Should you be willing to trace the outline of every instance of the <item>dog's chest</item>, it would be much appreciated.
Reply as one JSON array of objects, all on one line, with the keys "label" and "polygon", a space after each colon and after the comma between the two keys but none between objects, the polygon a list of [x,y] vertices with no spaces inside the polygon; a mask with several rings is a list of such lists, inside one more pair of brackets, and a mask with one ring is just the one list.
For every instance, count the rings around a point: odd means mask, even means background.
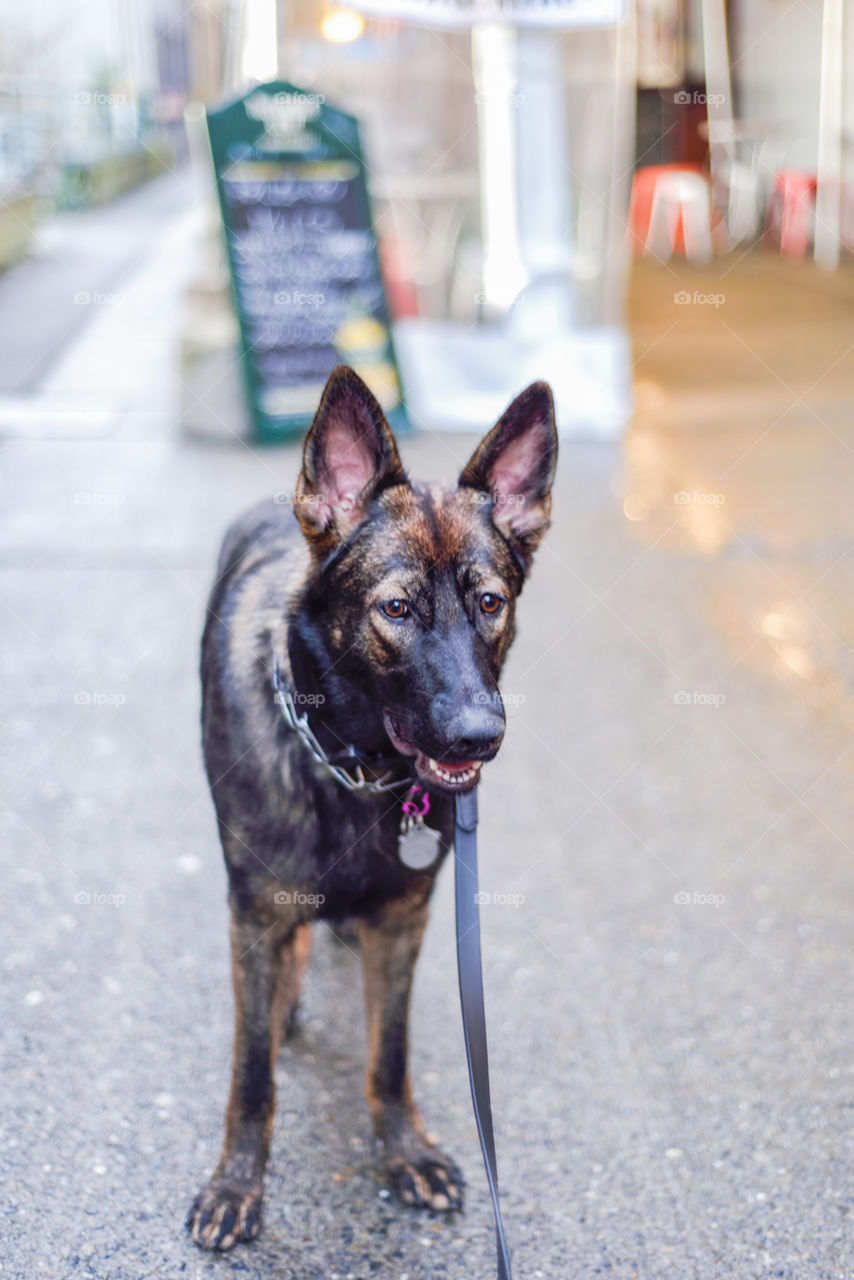
[{"label": "dog's chest", "polygon": [[[429,816],[430,825],[412,821],[403,810],[403,796],[385,792],[374,795],[351,794],[332,780],[313,785],[304,772],[299,781],[299,822],[295,828],[285,815],[294,816],[293,791],[290,805],[285,797],[282,812],[288,832],[279,843],[279,852],[273,868],[283,884],[299,883],[317,895],[324,895],[317,914],[351,914],[369,904],[407,894],[416,879],[435,875],[447,850],[450,836],[450,817],[439,804]],[[291,787],[298,780],[290,773]]]}]

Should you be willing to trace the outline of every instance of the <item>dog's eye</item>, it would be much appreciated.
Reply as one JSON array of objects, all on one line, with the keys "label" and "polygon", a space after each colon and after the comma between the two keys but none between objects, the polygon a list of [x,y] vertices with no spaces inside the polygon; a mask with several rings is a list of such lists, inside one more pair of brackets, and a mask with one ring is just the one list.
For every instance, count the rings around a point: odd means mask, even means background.
[{"label": "dog's eye", "polygon": [[484,593],[480,599],[480,607],[483,613],[493,615],[499,612],[505,602],[501,597],[491,593]]},{"label": "dog's eye", "polygon": [[398,599],[383,602],[380,607],[385,615],[391,619],[396,620],[400,620],[406,618],[409,614],[409,607],[405,601]]}]

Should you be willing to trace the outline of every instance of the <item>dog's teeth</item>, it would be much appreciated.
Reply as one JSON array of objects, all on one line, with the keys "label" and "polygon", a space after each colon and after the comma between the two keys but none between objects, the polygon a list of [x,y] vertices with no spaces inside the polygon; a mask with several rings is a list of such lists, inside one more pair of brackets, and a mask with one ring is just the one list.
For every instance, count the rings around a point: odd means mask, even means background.
[{"label": "dog's teeth", "polygon": [[468,783],[476,777],[481,768],[482,762],[472,762],[472,766],[463,771],[450,771],[443,768],[435,759],[428,759],[428,764],[431,770],[439,779],[447,784],[456,786]]}]

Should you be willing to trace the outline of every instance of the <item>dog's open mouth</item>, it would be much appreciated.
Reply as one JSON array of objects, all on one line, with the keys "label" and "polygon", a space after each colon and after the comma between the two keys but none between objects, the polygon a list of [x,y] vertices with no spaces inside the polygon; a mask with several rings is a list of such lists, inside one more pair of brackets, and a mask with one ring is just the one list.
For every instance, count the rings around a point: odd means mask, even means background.
[{"label": "dog's open mouth", "polygon": [[391,713],[385,708],[383,715],[385,729],[393,745],[401,754],[414,757],[415,768],[423,785],[450,792],[461,792],[472,789],[479,779],[482,761],[438,761],[429,757],[414,744],[403,737]]}]

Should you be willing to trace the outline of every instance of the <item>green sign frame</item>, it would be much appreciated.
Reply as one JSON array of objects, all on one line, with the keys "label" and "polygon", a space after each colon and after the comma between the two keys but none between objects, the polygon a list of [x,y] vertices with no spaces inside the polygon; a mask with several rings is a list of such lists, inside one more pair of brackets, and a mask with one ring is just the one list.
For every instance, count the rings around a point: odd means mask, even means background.
[{"label": "green sign frame", "polygon": [[280,443],[303,433],[312,420],[326,378],[336,364],[349,363],[371,387],[393,427],[405,432],[409,425],[380,264],[357,119],[328,105],[323,95],[277,80],[256,86],[220,108],[207,111],[206,120],[241,342],[241,364],[257,442]]}]

